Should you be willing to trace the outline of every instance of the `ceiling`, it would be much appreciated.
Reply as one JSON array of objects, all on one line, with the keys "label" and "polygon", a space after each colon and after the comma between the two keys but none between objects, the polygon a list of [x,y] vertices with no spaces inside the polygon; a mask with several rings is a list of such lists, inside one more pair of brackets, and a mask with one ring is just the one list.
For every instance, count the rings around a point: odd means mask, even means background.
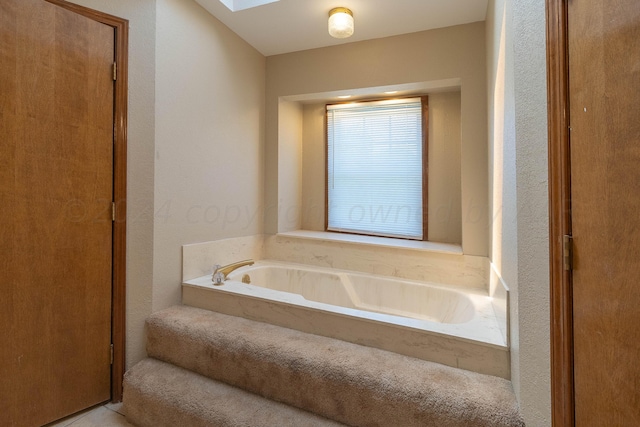
[{"label": "ceiling", "polygon": [[[219,0],[195,0],[203,7],[256,49],[266,56],[385,37],[486,20],[485,19],[488,0],[280,0],[260,6],[233,12]],[[351,38],[341,40],[332,38],[327,31],[328,11],[335,7],[349,7],[353,12],[355,23],[355,33]]]}]

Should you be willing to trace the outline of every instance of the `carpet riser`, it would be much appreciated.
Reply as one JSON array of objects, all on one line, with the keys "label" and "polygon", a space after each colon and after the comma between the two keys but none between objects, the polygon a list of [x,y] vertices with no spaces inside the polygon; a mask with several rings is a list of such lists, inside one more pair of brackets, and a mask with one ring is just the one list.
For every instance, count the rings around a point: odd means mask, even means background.
[{"label": "carpet riser", "polygon": [[380,350],[199,309],[183,306],[176,306],[154,314],[147,320],[148,332],[147,351],[149,356],[269,399],[352,426],[448,426],[452,427],[497,426],[524,426],[510,383],[504,379],[461,370]]}]

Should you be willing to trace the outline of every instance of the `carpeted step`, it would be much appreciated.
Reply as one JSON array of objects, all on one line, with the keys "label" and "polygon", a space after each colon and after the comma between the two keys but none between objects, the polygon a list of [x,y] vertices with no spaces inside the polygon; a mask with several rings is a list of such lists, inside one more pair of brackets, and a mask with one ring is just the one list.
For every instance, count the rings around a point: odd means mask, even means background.
[{"label": "carpeted step", "polygon": [[176,366],[147,357],[125,373],[123,409],[129,421],[139,427],[274,427],[338,427],[343,425],[286,405],[263,398],[231,386],[210,379]]},{"label": "carpeted step", "polygon": [[151,315],[147,320],[148,332],[147,351],[150,356],[259,395],[353,426],[446,426],[450,427],[497,426],[524,426],[510,382],[501,378],[475,373],[376,349],[187,306],[175,306]]}]

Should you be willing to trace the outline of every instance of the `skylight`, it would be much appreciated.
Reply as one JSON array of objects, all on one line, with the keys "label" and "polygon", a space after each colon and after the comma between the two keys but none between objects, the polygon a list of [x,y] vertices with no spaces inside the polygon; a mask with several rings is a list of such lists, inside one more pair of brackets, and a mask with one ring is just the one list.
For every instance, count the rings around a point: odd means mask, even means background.
[{"label": "skylight", "polygon": [[233,12],[239,11],[264,5],[275,2],[280,0],[220,0],[225,6]]}]

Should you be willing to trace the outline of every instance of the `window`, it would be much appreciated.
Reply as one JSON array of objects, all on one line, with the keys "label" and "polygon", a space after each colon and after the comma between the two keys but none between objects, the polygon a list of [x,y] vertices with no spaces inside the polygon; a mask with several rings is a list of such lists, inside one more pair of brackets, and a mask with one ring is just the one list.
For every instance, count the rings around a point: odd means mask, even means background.
[{"label": "window", "polygon": [[252,8],[261,6],[278,1],[280,0],[220,0],[227,8],[233,12],[236,12]]},{"label": "window", "polygon": [[427,145],[427,97],[331,105],[327,105],[327,230],[333,231],[422,240],[426,239]]}]

